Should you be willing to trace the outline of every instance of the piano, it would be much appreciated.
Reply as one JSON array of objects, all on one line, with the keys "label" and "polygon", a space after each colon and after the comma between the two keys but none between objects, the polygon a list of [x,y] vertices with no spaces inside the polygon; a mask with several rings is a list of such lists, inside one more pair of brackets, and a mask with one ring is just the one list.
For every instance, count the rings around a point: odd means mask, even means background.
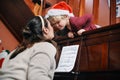
[{"label": "piano", "polygon": [[58,43],[59,57],[57,59],[57,61],[59,61],[61,52],[63,46],[76,45],[74,44],[80,45],[76,60],[74,67],[71,72],[55,72],[54,80],[119,80],[120,78],[120,23],[116,23],[118,24],[115,24],[103,27],[95,30],[89,31],[84,32],[81,36],[76,36],[76,37],[72,39],[65,37],[59,37],[54,40]]}]

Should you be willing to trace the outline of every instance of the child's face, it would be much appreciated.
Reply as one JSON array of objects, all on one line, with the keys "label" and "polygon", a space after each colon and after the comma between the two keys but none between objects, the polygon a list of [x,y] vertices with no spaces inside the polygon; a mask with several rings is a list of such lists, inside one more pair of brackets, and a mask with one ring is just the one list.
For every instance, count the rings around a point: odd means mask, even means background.
[{"label": "child's face", "polygon": [[67,24],[67,17],[65,16],[55,16],[57,17],[52,17],[54,18],[50,21],[52,26],[56,29],[60,30],[64,29]]}]

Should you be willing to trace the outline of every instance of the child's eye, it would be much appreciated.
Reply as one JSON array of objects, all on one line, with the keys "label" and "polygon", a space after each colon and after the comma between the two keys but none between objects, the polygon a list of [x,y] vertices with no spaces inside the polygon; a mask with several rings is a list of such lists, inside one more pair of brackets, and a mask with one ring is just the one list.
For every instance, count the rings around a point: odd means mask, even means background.
[{"label": "child's eye", "polygon": [[55,22],[57,23],[52,24],[53,27],[55,27],[61,22],[59,21]]},{"label": "child's eye", "polygon": [[56,22],[59,24],[60,22],[61,21]]}]

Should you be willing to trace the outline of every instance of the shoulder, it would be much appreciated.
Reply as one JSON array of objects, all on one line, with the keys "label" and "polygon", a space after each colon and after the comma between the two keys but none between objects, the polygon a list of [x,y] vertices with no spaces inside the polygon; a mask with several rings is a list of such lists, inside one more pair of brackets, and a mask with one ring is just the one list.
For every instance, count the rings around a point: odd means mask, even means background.
[{"label": "shoulder", "polygon": [[69,21],[70,19],[70,22],[74,22],[73,23],[79,20],[80,19],[82,18],[80,17],[70,17]]},{"label": "shoulder", "polygon": [[35,43],[33,46],[34,53],[38,53],[41,52],[41,53],[54,54],[55,56],[56,52],[56,48],[52,43],[48,42],[41,42],[39,43]]},{"label": "shoulder", "polygon": [[73,26],[76,26],[81,23],[82,19],[79,17],[70,17],[69,22],[70,20],[70,24]]},{"label": "shoulder", "polygon": [[71,22],[69,23],[75,23],[77,21],[78,17],[70,17],[69,21]]},{"label": "shoulder", "polygon": [[55,49],[54,45],[52,43],[48,42],[41,42],[39,43],[35,43],[33,47],[35,49],[41,49],[39,48],[45,49],[43,48],[51,49]]},{"label": "shoulder", "polygon": [[77,20],[88,17],[93,17],[93,15],[91,14],[87,14],[77,17],[70,17],[70,21],[74,21]]}]

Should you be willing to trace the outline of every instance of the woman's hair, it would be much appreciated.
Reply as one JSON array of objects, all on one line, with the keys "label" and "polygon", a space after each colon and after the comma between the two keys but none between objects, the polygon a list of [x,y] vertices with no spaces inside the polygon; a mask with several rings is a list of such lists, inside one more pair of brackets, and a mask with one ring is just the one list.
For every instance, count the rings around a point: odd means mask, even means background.
[{"label": "woman's hair", "polygon": [[26,25],[23,29],[22,31],[23,37],[23,41],[22,42],[18,47],[15,52],[11,55],[10,59],[14,58],[16,55],[23,51],[27,48],[31,47],[34,43],[42,41],[45,41],[45,39],[43,35],[43,27],[48,27],[48,24],[46,20],[40,16],[36,16],[32,18]]},{"label": "woman's hair", "polygon": [[41,4],[41,0],[32,0],[32,1],[34,4],[37,3],[40,5]]},{"label": "woman's hair", "polygon": [[51,7],[51,3],[43,0],[44,1],[38,0],[32,0],[32,1],[35,5],[37,2],[40,6],[42,1],[43,5],[44,4],[46,5],[43,7],[47,8]]}]

